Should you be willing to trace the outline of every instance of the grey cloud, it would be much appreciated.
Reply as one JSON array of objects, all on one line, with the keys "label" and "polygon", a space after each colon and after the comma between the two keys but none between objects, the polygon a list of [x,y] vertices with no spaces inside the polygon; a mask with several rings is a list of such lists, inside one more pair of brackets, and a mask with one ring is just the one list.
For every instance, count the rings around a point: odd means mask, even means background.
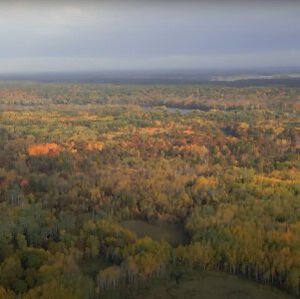
[{"label": "grey cloud", "polygon": [[251,1],[150,1],[146,2],[142,1],[45,1],[25,1],[0,2],[0,36],[1,40],[0,59],[0,68],[4,71],[51,69],[84,69],[101,68],[112,69],[123,68],[182,67],[214,67],[218,65],[242,66],[260,64],[279,66],[294,65],[300,61],[295,59],[300,51],[300,3],[296,1],[279,1],[273,0]]}]

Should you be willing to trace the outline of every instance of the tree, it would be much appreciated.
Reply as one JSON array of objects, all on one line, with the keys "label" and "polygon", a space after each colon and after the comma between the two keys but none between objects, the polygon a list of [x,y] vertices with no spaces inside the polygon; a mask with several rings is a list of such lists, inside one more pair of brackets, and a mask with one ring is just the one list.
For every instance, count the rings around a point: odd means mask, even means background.
[{"label": "tree", "polygon": [[0,271],[0,281],[3,286],[7,288],[13,288],[13,287],[17,280],[21,277],[23,273],[23,269],[19,258],[16,254],[6,258],[1,266]]},{"label": "tree", "polygon": [[121,282],[122,276],[122,272],[120,267],[116,266],[111,266],[99,272],[97,276],[97,284],[99,289],[101,290],[111,288],[116,288],[119,284]]},{"label": "tree", "polygon": [[100,243],[98,237],[92,235],[87,238],[86,246],[87,254],[94,258],[98,256],[99,252]]},{"label": "tree", "polygon": [[299,293],[299,280],[300,274],[298,269],[294,268],[293,268],[289,270],[287,276],[287,286],[294,294],[298,295]]},{"label": "tree", "polygon": [[71,299],[69,298],[76,299],[82,299],[82,297],[74,290],[70,288],[68,288],[64,286],[58,282],[54,281],[47,283],[32,289],[22,297],[25,299],[34,299],[38,298],[47,299]]},{"label": "tree", "polygon": [[2,286],[0,286],[0,299],[16,299],[16,298],[15,294],[11,291],[6,289]]}]

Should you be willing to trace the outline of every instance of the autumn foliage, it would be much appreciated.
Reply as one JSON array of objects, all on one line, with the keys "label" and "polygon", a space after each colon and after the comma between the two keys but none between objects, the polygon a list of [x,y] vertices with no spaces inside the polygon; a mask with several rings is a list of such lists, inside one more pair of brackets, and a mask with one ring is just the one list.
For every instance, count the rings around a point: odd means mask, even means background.
[{"label": "autumn foliage", "polygon": [[[4,82],[0,90],[0,124],[0,298],[73,298],[77,299],[144,298],[137,293],[146,286],[151,288],[150,280],[161,281],[161,276],[180,288],[182,277],[192,270],[227,272],[289,291],[296,295],[300,295],[300,89],[279,87],[227,88],[219,86],[138,86],[95,84],[24,84],[4,88]],[[174,244],[165,235],[165,225],[177,228],[170,231]],[[136,291],[129,296],[124,296],[124,291],[131,288]],[[126,228],[125,222],[133,222],[134,226]],[[141,223],[151,227],[146,231]]]},{"label": "autumn foliage", "polygon": [[58,144],[54,143],[45,143],[41,144],[38,144],[29,146],[27,150],[29,155],[32,156],[39,156],[44,155],[53,156],[57,155],[61,152],[61,148]]}]

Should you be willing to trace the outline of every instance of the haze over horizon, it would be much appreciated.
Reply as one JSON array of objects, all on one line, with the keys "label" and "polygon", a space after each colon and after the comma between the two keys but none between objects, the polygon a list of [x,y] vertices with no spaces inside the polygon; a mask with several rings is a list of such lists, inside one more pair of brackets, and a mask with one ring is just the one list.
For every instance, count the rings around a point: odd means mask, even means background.
[{"label": "haze over horizon", "polygon": [[223,1],[190,1],[182,3],[176,1],[162,2],[125,1],[121,2],[68,1],[52,2],[20,1],[0,2],[0,36],[1,40],[0,61],[0,73],[59,71],[81,71],[167,69],[203,69],[292,67],[300,67],[300,1],[287,1],[265,0],[248,3],[244,1]]}]

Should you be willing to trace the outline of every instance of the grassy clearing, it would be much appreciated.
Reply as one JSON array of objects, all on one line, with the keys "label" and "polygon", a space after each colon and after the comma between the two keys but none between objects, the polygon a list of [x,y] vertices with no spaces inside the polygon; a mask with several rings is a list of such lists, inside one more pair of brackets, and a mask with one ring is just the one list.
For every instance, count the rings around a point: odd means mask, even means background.
[{"label": "grassy clearing", "polygon": [[221,273],[206,272],[201,273],[193,272],[185,276],[178,284],[175,281],[166,283],[166,281],[158,283],[140,294],[135,298],[154,299],[183,299],[187,298],[192,299],[270,299],[291,299],[292,297],[276,289],[263,285],[252,282],[242,278]]},{"label": "grassy clearing", "polygon": [[125,221],[121,223],[122,226],[134,232],[139,237],[143,237],[148,236],[157,241],[166,241],[174,246],[187,242],[187,237],[182,225],[174,223],[170,223],[158,221],[151,223],[139,220],[128,220],[130,221]]},{"label": "grassy clearing", "polygon": [[243,278],[223,273],[209,272],[202,272],[193,271],[189,272],[185,272],[179,281],[168,278],[155,279],[150,282],[136,286],[123,286],[118,289],[102,293],[100,298],[107,299],[293,299],[294,297],[267,285],[258,284]]}]

